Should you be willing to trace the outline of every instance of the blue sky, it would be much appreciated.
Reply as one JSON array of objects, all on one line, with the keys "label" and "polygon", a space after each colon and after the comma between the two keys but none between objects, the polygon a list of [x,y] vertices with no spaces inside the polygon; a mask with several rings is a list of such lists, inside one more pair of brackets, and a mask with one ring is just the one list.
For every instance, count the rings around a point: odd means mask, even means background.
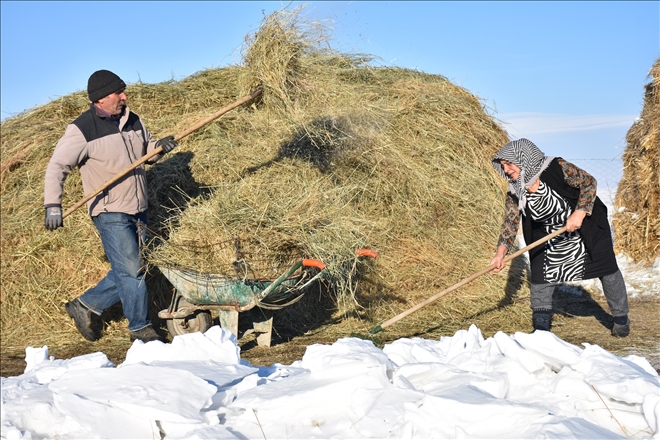
[{"label": "blue sky", "polygon": [[367,53],[377,56],[379,65],[404,67],[444,76],[480,97],[495,117],[503,121],[512,137],[528,137],[548,154],[570,158],[613,159],[621,156],[627,131],[641,111],[648,72],[660,53],[660,1],[512,2],[427,1],[415,2],[356,1],[300,2],[237,1],[57,2],[1,1],[1,111],[3,119],[66,94],[85,89],[88,76],[97,69],[111,69],[129,83],[140,81],[150,83],[182,78],[208,68],[240,63],[240,49],[246,34],[256,31],[265,13],[302,4],[307,5],[301,15],[306,20],[324,22],[333,32],[330,45],[339,51]]}]

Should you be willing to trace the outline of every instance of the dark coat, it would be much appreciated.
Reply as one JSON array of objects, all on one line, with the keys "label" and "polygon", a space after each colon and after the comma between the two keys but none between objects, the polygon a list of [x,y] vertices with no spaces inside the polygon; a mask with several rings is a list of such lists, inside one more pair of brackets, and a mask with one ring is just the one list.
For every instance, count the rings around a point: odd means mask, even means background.
[{"label": "dark coat", "polygon": [[[587,259],[585,263],[584,279],[598,278],[616,272],[618,268],[613,248],[612,236],[607,215],[607,208],[597,196],[591,215],[585,216],[579,232],[587,251]],[[571,186],[566,183],[561,165],[558,162],[556,157],[540,175],[540,180],[566,199],[573,209],[577,206],[580,190]],[[526,207],[522,217],[522,226],[525,242],[529,244],[544,237],[546,233],[541,223],[532,220],[530,209]],[[543,263],[546,245],[541,245],[530,251],[530,257],[533,283],[546,283],[543,279]]]}]

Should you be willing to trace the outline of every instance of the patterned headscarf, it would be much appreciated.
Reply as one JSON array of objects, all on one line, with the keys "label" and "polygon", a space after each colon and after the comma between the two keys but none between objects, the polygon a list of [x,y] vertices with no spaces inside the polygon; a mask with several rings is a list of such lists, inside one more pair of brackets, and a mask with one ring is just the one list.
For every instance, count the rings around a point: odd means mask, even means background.
[{"label": "patterned headscarf", "polygon": [[[519,209],[522,210],[526,207],[526,189],[532,186],[554,158],[551,156],[547,156],[533,143],[527,139],[521,138],[522,139],[512,141],[504,145],[495,155],[492,161],[492,165],[496,170],[501,175],[509,181],[509,191],[517,196],[519,203]],[[520,173],[517,180],[512,179],[504,173],[500,160],[505,160],[510,162],[520,168]]]}]

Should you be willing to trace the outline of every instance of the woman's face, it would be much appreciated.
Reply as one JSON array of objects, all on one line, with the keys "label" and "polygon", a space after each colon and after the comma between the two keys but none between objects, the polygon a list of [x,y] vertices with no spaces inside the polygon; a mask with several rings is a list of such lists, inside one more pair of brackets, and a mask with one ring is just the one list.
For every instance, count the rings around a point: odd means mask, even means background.
[{"label": "woman's face", "polygon": [[518,178],[520,174],[520,168],[514,164],[508,161],[504,160],[500,160],[500,164],[502,165],[504,173],[510,178],[513,180],[518,180]]}]

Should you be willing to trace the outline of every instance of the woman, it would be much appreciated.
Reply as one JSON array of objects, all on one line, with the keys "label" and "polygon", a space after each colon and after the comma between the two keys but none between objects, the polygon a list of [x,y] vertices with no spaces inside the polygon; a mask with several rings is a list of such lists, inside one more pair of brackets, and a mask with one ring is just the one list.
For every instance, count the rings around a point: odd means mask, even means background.
[{"label": "woman", "polygon": [[492,161],[494,167],[509,183],[505,204],[506,210],[495,256],[490,263],[496,265],[491,274],[501,271],[505,266],[502,261],[514,242],[521,219],[524,239],[529,244],[565,226],[567,231],[530,251],[531,279],[531,302],[534,329],[549,331],[552,313],[552,299],[555,287],[563,282],[599,278],[614,320],[612,335],[626,337],[630,331],[628,300],[624,281],[616,261],[606,207],[596,195],[596,180],[589,174],[561,158],[546,156],[530,141],[524,138],[507,143],[495,155]]}]

